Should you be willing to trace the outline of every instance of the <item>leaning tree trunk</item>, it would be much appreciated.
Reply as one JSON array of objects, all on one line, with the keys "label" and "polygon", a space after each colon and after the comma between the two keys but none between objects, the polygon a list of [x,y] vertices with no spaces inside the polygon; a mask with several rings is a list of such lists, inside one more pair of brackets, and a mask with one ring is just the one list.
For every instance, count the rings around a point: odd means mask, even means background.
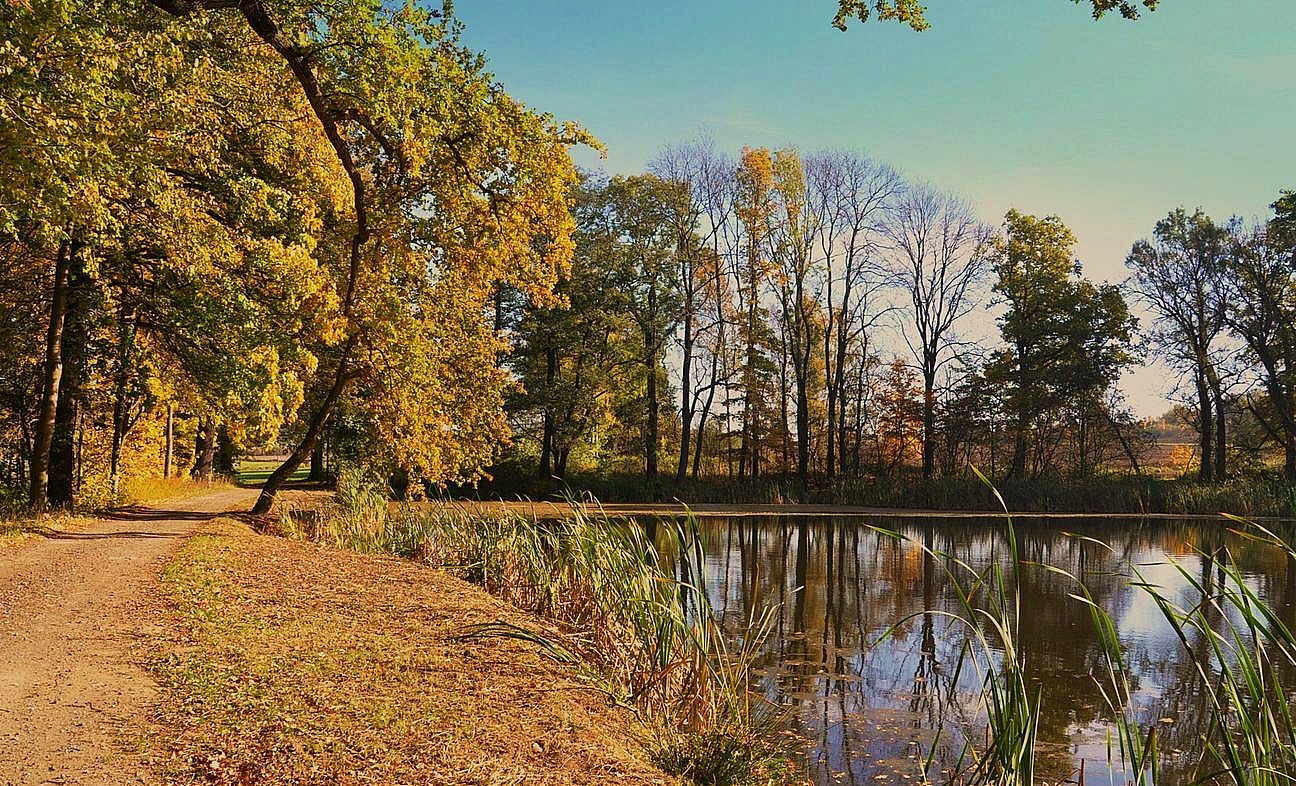
[{"label": "leaning tree trunk", "polygon": [[324,400],[314,413],[301,440],[283,464],[272,473],[266,481],[251,512],[255,515],[264,515],[270,511],[278,490],[310,455],[319,439],[327,422],[353,375],[350,365],[350,357],[357,338],[353,335],[344,348],[338,363],[332,384]]},{"label": "leaning tree trunk", "polygon": [[[185,16],[199,11],[236,8],[252,31],[284,60],[309,104],[351,185],[355,225],[350,239],[348,263],[339,313],[348,321],[352,318],[364,247],[370,239],[368,193],[364,169],[355,162],[343,124],[364,111],[358,108],[341,106],[327,93],[316,75],[317,54],[296,37],[283,33],[260,0],[147,0],[171,16]],[[309,456],[347,385],[354,376],[349,365],[350,355],[358,338],[357,328],[352,327],[331,386],[319,408],[313,413],[305,435],[286,461],[268,477],[252,510],[254,514],[262,515],[268,512],[280,487]]]}]

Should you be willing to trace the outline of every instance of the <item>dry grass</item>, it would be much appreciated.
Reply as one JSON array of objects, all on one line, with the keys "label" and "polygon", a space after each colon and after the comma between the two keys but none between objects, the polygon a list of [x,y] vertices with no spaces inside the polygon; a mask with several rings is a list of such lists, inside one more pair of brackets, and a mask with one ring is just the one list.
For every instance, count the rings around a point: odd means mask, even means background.
[{"label": "dry grass", "polygon": [[167,783],[264,784],[416,783],[421,784],[665,784],[674,782],[649,766],[627,714],[609,707],[602,695],[522,642],[498,638],[475,642],[455,640],[465,626],[500,621],[536,627],[542,624],[443,572],[391,558],[357,555],[255,534],[242,525],[223,519],[192,540],[168,570],[165,579],[184,631],[154,663],[165,695],[157,720],[159,754]]},{"label": "dry grass", "polygon": [[170,478],[150,477],[128,479],[124,485],[120,504],[125,505],[148,504],[164,500],[189,498],[206,494],[216,490],[232,488],[232,484],[226,480],[220,479],[209,481],[196,480],[189,478]]}]

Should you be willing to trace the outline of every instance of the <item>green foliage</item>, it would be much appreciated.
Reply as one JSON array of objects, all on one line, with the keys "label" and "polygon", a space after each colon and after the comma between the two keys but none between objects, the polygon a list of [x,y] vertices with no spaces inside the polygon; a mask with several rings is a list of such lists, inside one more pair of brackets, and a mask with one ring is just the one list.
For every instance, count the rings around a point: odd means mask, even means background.
[{"label": "green foliage", "polygon": [[[832,23],[839,29],[845,30],[851,18],[865,23],[874,15],[879,21],[892,20],[909,26],[914,30],[920,32],[931,28],[925,17],[926,9],[919,0],[839,0],[839,9]],[[1094,19],[1099,19],[1111,12],[1117,12],[1126,19],[1133,20],[1139,18],[1142,9],[1155,10],[1160,0],[1088,0],[1091,4]],[[1071,0],[1082,5],[1087,0]]]},{"label": "green foliage", "polygon": [[1080,268],[1071,255],[1076,238],[1055,215],[1040,219],[1011,209],[1005,218],[1003,235],[995,241],[994,269],[997,275],[995,290],[1009,306],[998,322],[1007,349],[987,366],[986,378],[1007,386],[1009,404],[1017,419],[1018,440],[1013,461],[1014,473],[1026,470],[1026,432],[1040,429],[1059,417],[1060,410],[1099,401],[1133,359],[1130,349],[1135,322],[1118,288],[1108,284],[1096,285],[1079,277]]}]

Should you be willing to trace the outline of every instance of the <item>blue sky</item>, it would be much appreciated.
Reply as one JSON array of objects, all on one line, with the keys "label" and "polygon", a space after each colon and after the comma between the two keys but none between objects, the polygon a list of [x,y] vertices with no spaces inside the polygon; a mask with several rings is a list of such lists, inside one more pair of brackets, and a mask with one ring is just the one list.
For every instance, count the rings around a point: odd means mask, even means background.
[{"label": "blue sky", "polygon": [[[724,149],[755,145],[858,149],[889,162],[913,180],[924,180],[966,197],[986,220],[997,223],[1008,208],[1061,216],[1079,237],[1078,253],[1090,277],[1120,281],[1128,247],[1174,206],[1202,207],[1216,216],[1263,216],[1280,188],[1296,188],[1296,0],[1162,0],[1160,9],[1131,24],[1115,16],[1094,23],[1085,8],[1064,0],[929,0],[930,31],[918,34],[894,23],[855,25],[843,34],[830,26],[835,0],[715,0],[643,2],[523,2],[519,0],[458,0],[455,11],[467,24],[466,43],[489,54],[492,69],[514,96],[539,109],[584,124],[609,147],[606,161],[583,155],[580,161],[616,172],[639,172],[662,146],[708,133]],[[1164,373],[1155,369],[1129,375],[1123,385],[1141,415],[1163,410]]]}]

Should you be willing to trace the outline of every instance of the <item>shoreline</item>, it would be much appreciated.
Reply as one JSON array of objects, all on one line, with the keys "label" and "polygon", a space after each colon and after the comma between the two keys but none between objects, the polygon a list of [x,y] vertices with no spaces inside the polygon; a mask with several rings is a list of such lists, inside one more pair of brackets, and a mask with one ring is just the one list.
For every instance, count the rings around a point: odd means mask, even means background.
[{"label": "shoreline", "polygon": [[[611,516],[661,516],[680,517],[690,513],[699,518],[793,517],[802,516],[844,518],[881,517],[885,518],[990,519],[1072,520],[1093,518],[1146,521],[1227,521],[1223,514],[1184,514],[1128,512],[1109,513],[1031,511],[1016,512],[873,507],[823,504],[743,504],[701,503],[690,505],[679,503],[590,503],[589,507]],[[545,501],[442,500],[422,504],[477,514],[506,512],[544,518],[567,517],[573,515],[574,509],[569,503]],[[1289,517],[1253,516],[1245,518],[1251,521],[1276,523],[1296,521]]]}]

